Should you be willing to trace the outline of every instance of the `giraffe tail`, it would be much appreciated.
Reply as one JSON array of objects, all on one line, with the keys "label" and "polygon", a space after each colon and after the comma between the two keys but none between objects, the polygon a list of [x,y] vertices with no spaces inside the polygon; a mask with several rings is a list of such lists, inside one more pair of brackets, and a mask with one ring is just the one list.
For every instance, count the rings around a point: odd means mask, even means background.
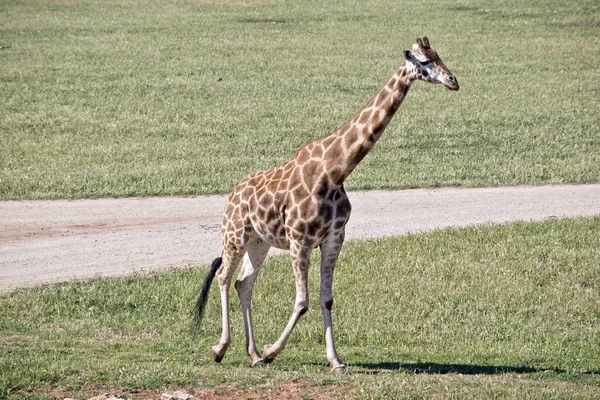
[{"label": "giraffe tail", "polygon": [[196,305],[192,313],[193,317],[193,329],[194,337],[196,337],[204,315],[205,308],[209,293],[210,287],[215,276],[222,263],[222,257],[219,257],[214,260],[208,273],[200,290],[200,295],[196,303]]}]

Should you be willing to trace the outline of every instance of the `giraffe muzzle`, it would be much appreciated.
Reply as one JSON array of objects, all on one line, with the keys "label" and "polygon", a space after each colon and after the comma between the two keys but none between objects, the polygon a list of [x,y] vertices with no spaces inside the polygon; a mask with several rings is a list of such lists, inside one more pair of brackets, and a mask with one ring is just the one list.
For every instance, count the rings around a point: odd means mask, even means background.
[{"label": "giraffe muzzle", "polygon": [[449,75],[444,81],[444,86],[445,86],[450,90],[454,91],[458,91],[460,87],[458,82],[454,76],[453,75]]}]

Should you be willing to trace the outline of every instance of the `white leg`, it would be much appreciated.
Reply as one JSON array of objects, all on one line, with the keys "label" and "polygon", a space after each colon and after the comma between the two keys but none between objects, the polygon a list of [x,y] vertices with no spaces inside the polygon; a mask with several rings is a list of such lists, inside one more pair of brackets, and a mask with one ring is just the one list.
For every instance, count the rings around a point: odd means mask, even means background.
[{"label": "white leg", "polygon": [[219,283],[221,297],[222,311],[222,333],[218,344],[212,347],[212,353],[213,359],[217,362],[221,362],[231,342],[229,316],[229,290],[233,273],[239,264],[244,252],[231,254],[229,253],[223,253],[223,263],[216,275]]},{"label": "white leg", "polygon": [[337,376],[344,375],[347,371],[346,365],[339,359],[335,346],[333,332],[331,312],[333,301],[332,284],[335,265],[343,243],[343,239],[331,245],[325,245],[321,246],[321,276],[320,305],[324,322],[326,346],[326,354],[332,368],[332,373]]},{"label": "white leg", "polygon": [[293,329],[301,316],[308,310],[308,269],[310,260],[311,248],[301,248],[292,244],[290,254],[292,261],[296,284],[296,298],[294,311],[280,338],[273,344],[264,346],[264,363],[270,363],[284,349]]},{"label": "white leg", "polygon": [[254,282],[266,257],[271,246],[265,242],[259,241],[255,241],[250,244],[244,258],[242,268],[236,281],[235,286],[239,296],[242,309],[246,336],[246,346],[248,354],[251,357],[253,366],[257,366],[264,365],[263,360],[257,350],[254,338],[251,308],[251,300]]}]

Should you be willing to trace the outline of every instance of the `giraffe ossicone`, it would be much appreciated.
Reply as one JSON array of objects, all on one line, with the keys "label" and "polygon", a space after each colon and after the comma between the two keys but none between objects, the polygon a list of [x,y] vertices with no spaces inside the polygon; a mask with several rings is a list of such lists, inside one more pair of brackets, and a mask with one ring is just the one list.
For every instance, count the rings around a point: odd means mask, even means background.
[{"label": "giraffe ossicone", "polygon": [[[418,38],[411,51],[405,49],[402,64],[376,94],[354,117],[328,136],[309,143],[300,148],[292,158],[280,167],[247,175],[230,195],[224,211],[221,231],[223,243],[222,255],[215,260],[204,284],[194,312],[196,329],[201,322],[211,283],[215,275],[219,283],[222,308],[222,333],[218,344],[212,347],[213,360],[220,363],[231,341],[229,319],[229,291],[233,275],[241,261],[242,267],[235,282],[242,309],[246,339],[246,348],[254,366],[261,366],[272,361],[285,348],[287,341],[299,319],[308,309],[308,271],[311,252],[318,247],[321,252],[321,272],[320,306],[324,322],[327,358],[335,375],[343,375],[348,370],[337,354],[334,342],[331,312],[333,301],[332,285],[334,268],[344,241],[346,224],[350,216],[351,206],[343,186],[345,180],[378,140],[403,101],[412,84],[417,80],[444,85],[451,90],[458,90],[460,85],[425,38]],[[289,250],[296,284],[296,297],[294,311],[282,334],[274,344],[265,346],[261,357],[255,344],[251,308],[251,300],[254,282],[271,247]]]}]

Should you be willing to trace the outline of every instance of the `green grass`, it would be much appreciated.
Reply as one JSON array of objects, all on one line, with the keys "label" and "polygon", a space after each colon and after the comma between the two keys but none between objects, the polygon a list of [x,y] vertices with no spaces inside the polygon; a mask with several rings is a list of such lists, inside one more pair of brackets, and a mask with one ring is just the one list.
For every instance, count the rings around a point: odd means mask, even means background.
[{"label": "green grass", "polygon": [[[294,331],[288,347],[274,363],[263,369],[251,369],[244,348],[243,327],[238,298],[232,290],[232,347],[220,366],[210,360],[210,347],[220,335],[220,304],[214,287],[198,340],[191,339],[189,313],[206,270],[202,268],[117,278],[99,278],[21,290],[0,296],[0,398],[86,397],[108,391],[127,395],[169,387],[196,391],[212,389],[218,393],[255,390],[261,393],[301,382],[307,398],[320,391],[360,398],[416,398],[438,396],[454,398],[598,398],[600,394],[600,217],[437,231],[426,234],[347,244],[336,268],[334,323],[339,354],[350,366],[352,375],[334,380],[326,364],[322,322],[318,304],[318,269],[316,256],[310,274],[311,308]],[[259,345],[273,342],[281,332],[293,308],[294,288],[291,268],[286,257],[269,258],[254,289],[254,321]]]},{"label": "green grass", "polygon": [[411,46],[417,36],[427,35],[463,86],[458,93],[420,83],[415,86],[381,141],[350,178],[346,188],[355,189],[599,182],[600,172],[600,72],[599,9],[596,0],[569,1],[511,0],[489,6],[473,1],[398,2],[394,1],[274,2],[135,1],[7,0],[0,2],[0,46],[12,46],[0,50],[0,199],[77,198],[86,197],[226,193],[247,173],[280,165],[304,143],[333,131],[360,109],[401,62],[403,49]]}]

